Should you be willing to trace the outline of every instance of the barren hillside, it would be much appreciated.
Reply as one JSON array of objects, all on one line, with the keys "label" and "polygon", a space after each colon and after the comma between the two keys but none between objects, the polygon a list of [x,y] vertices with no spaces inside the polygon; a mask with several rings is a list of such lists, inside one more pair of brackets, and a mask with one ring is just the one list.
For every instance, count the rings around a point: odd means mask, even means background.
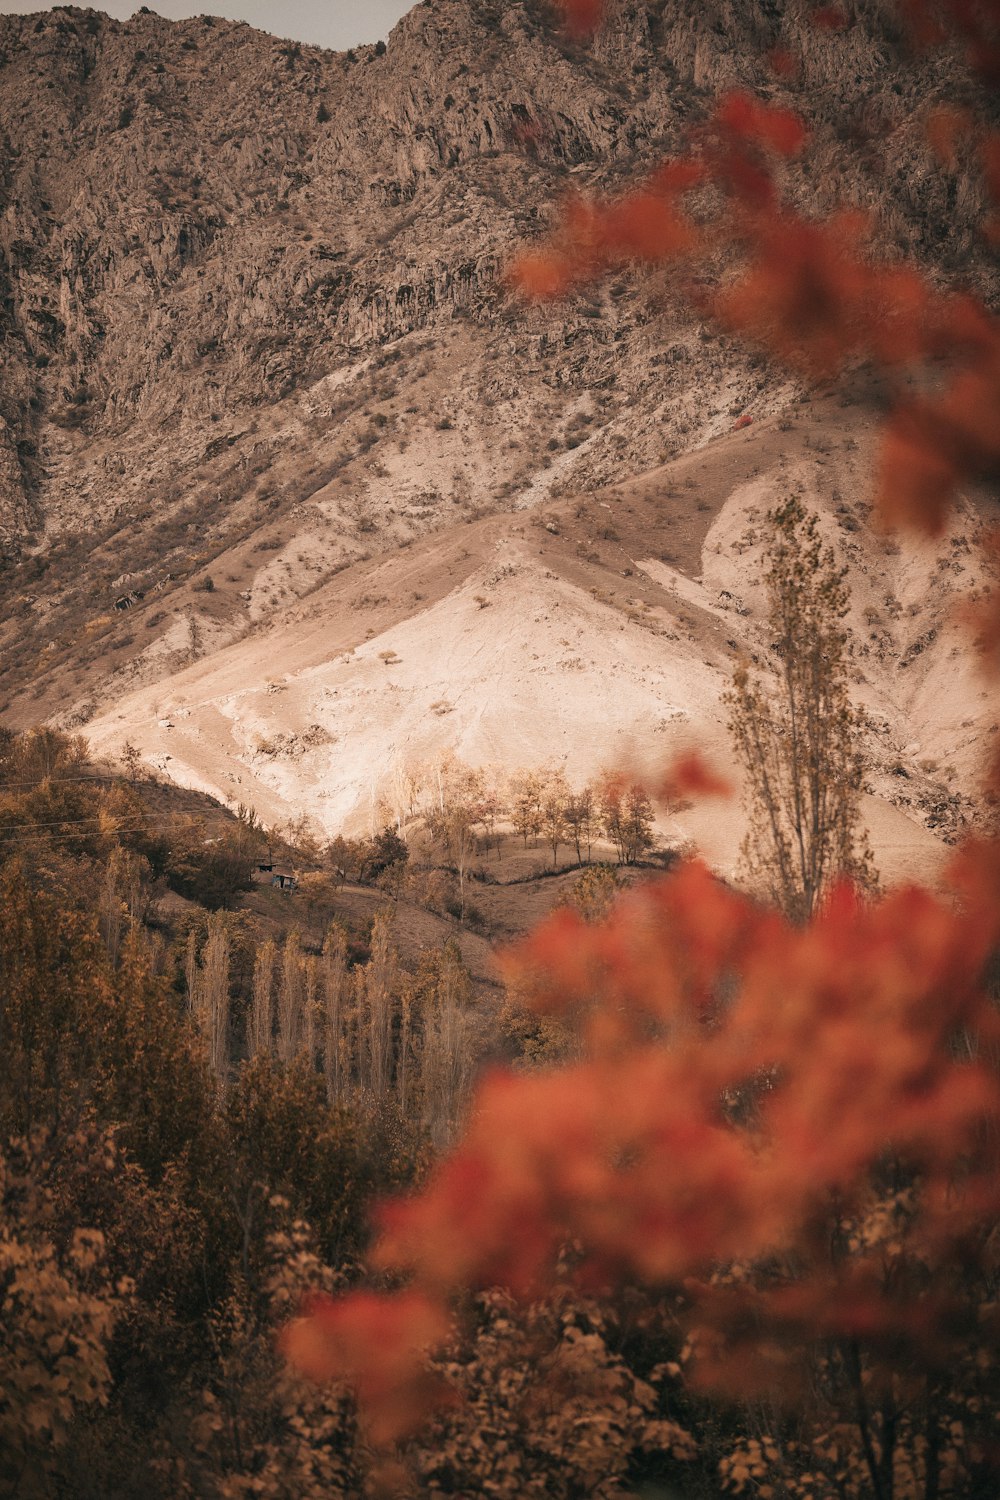
[{"label": "barren hillside", "polygon": [[[783,495],[795,491],[823,516],[824,531],[851,572],[855,691],[872,715],[868,811],[886,875],[936,864],[936,836],[951,837],[972,812],[968,796],[990,725],[986,698],[969,664],[954,606],[982,583],[977,514],[966,505],[942,545],[919,550],[870,534],[863,500],[874,422],[845,398],[826,397],[797,404],[790,415],[721,438],[698,452],[617,486],[507,516],[455,525],[411,546],[353,566],[275,620],[261,621],[238,641],[177,668],[167,679],[135,662],[128,674],[145,685],[116,690],[114,706],[90,722],[87,732],[98,751],[116,755],[127,740],[170,777],[229,800],[250,802],[271,822],[306,815],[319,830],[367,832],[407,812],[408,782],[452,751],[474,765],[560,765],[579,784],[612,762],[654,763],[695,742],[729,763],[722,695],[738,655],[769,663],[758,577],[764,513]],[[695,836],[726,869],[735,861],[740,821],[727,809],[680,816],[665,831],[675,839]]]}]

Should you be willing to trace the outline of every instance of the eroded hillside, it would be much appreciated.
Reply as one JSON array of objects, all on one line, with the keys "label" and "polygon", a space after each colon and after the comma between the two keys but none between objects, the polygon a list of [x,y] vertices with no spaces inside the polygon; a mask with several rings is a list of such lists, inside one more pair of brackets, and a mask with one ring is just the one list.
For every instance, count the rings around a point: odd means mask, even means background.
[{"label": "eroded hillside", "polygon": [[[413,777],[432,783],[434,766],[452,751],[473,764],[506,768],[559,763],[579,785],[612,762],[660,763],[670,753],[696,743],[729,765],[724,692],[741,657],[772,669],[759,576],[767,510],[788,493],[801,494],[850,572],[854,691],[871,715],[868,812],[885,872],[912,872],[935,860],[935,837],[951,838],[974,813],[970,797],[990,726],[987,698],[974,673],[956,606],[984,584],[977,511],[965,504],[942,543],[920,548],[873,534],[863,495],[876,423],[849,398],[829,396],[797,403],[786,416],[739,431],[636,479],[512,516],[483,518],[346,569],[311,596],[222,650],[178,662],[168,678],[134,664],[115,686],[112,706],[87,726],[98,750],[117,755],[127,740],[170,777],[232,801],[248,801],[273,823],[305,814],[319,830],[369,832],[391,817],[405,820]],[[675,840],[693,835],[727,869],[735,861],[741,826],[729,807],[679,816],[669,830]]]}]

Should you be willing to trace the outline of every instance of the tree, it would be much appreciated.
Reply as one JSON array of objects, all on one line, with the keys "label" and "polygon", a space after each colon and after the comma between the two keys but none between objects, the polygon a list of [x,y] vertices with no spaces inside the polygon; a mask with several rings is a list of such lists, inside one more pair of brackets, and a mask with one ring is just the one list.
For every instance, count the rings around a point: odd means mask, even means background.
[{"label": "tree", "polygon": [[586,847],[588,862],[591,858],[592,842],[599,829],[599,824],[595,794],[592,786],[587,785],[578,793],[571,793],[567,798],[564,809],[564,817],[566,825],[573,840],[578,863],[583,861],[582,848]]},{"label": "tree", "polygon": [[342,1103],[349,1077],[350,1058],[347,1031],[347,1000],[349,985],[346,936],[342,928],[334,924],[330,927],[323,948],[321,968],[323,1021],[323,1071],[326,1081],[329,1101],[334,1104]]},{"label": "tree", "polygon": [[206,838],[204,825],[196,818],[178,826],[173,833],[166,875],[171,887],[183,895],[213,909],[227,906],[236,894],[251,887],[253,866],[260,844],[259,833],[238,822],[218,838]]},{"label": "tree", "polygon": [[228,933],[220,915],[216,912],[209,920],[200,965],[196,961],[196,937],[193,930],[189,937],[186,972],[189,1009],[202,1038],[207,1062],[215,1079],[219,1097],[224,1095],[228,1079],[229,1065],[230,981],[230,949]]},{"label": "tree", "polygon": [[623,887],[623,879],[618,874],[614,866],[607,864],[597,864],[583,871],[574,883],[565,903],[574,909],[588,922],[596,922],[605,919]]},{"label": "tree", "polygon": [[566,810],[571,794],[564,773],[560,770],[555,770],[546,777],[542,793],[541,812],[541,828],[552,850],[553,864],[555,865],[560,844],[566,841],[568,833]]},{"label": "tree", "polygon": [[272,938],[267,938],[256,951],[253,974],[251,1005],[247,1031],[247,1050],[251,1059],[270,1053],[273,1042],[274,1012],[273,997],[273,979],[278,951]]},{"label": "tree", "polygon": [[282,954],[281,973],[277,1000],[278,1056],[287,1066],[297,1057],[302,1049],[305,1033],[305,988],[300,934],[296,928],[287,934]]},{"label": "tree", "polygon": [[453,864],[459,879],[459,920],[465,919],[466,877],[470,858],[477,848],[479,831],[484,822],[484,781],[482,773],[453,760],[439,768],[438,782],[439,794],[438,806],[429,813],[427,823],[431,838]]},{"label": "tree", "polygon": [[[44,1139],[38,1134],[0,1154],[0,1488],[8,1495],[51,1494],[50,1474],[80,1412],[105,1403],[113,1381],[107,1353],[115,1327],[127,1310],[129,1285],[115,1282],[108,1269],[104,1236],[98,1231],[77,1224],[66,1243],[59,1244],[51,1195],[44,1183]],[[89,1158],[82,1141],[76,1163],[78,1174],[107,1172],[112,1145],[107,1141]]]},{"label": "tree", "polygon": [[418,1079],[421,1123],[434,1145],[440,1148],[450,1143],[456,1133],[467,1101],[474,1061],[474,1038],[472,1020],[472,984],[456,941],[450,940],[439,950],[425,955],[414,988],[414,1002],[419,1029],[418,1052]]},{"label": "tree", "polygon": [[628,782],[619,776],[610,774],[603,777],[598,788],[598,797],[603,828],[616,850],[620,864],[634,864],[654,846],[654,817],[652,803],[644,787],[637,782]]},{"label": "tree", "polygon": [[362,1094],[372,1107],[377,1107],[388,1098],[397,1070],[394,1042],[400,993],[400,976],[397,950],[391,934],[391,917],[384,911],[376,914],[372,926],[371,955],[367,964],[354,970],[358,1017],[358,1038],[357,1049],[359,1081]]},{"label": "tree", "polygon": [[387,826],[372,840],[367,854],[362,865],[359,878],[361,883],[375,885],[383,875],[391,871],[400,877],[409,857],[409,851],[406,843],[394,828]]},{"label": "tree", "polygon": [[529,837],[537,838],[542,826],[542,803],[544,779],[538,771],[522,770],[513,775],[510,780],[511,816],[514,828],[523,838],[524,847],[527,847]]},{"label": "tree", "polygon": [[848,637],[842,623],[848,607],[844,570],[837,567],[832,550],[822,546],[816,516],[807,516],[799,500],[793,497],[768,514],[771,533],[765,578],[769,602],[768,627],[778,671],[778,687],[774,691],[744,665],[737,669],[729,695],[730,728],[745,775],[750,827],[742,851],[751,882],[794,922],[807,921],[836,879],[848,878],[864,889],[875,884],[872,857],[859,818],[865,715],[850,703],[847,678]]},{"label": "tree", "polygon": [[333,877],[323,870],[305,872],[298,877],[297,890],[299,901],[306,909],[311,925],[315,925],[322,932],[328,925],[336,905],[338,886]]}]

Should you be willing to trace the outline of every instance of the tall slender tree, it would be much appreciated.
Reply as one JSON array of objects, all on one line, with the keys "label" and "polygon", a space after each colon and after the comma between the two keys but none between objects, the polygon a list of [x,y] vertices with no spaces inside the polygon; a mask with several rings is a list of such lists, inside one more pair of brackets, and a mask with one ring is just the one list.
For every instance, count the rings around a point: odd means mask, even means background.
[{"label": "tall slender tree", "polygon": [[350,1058],[347,1033],[349,984],[346,954],[346,938],[342,927],[332,924],[324,944],[321,965],[321,979],[323,1014],[323,1070],[326,1081],[328,1097],[331,1103],[341,1103],[349,1077]]},{"label": "tall slender tree", "polygon": [[248,1050],[252,1058],[271,1051],[273,1038],[273,981],[277,952],[275,942],[268,937],[259,947],[255,956],[250,1017],[248,1031]]},{"label": "tall slender tree", "polygon": [[838,567],[831,548],[822,547],[817,521],[794,496],[768,514],[772,534],[767,555],[768,623],[778,678],[773,685],[744,665],[738,668],[726,699],[735,747],[745,773],[749,828],[742,848],[748,879],[794,922],[807,922],[833,881],[847,877],[864,889],[876,883],[872,854],[859,815],[862,774],[861,738],[866,723],[863,711],[851,704],[848,689],[848,635],[843,623],[848,605],[844,570]]}]

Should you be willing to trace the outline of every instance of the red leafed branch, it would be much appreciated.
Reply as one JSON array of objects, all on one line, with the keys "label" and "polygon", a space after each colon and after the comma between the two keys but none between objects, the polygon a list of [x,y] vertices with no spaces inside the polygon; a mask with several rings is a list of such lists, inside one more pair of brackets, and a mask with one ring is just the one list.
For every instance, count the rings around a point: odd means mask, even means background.
[{"label": "red leafed branch", "polygon": [[[361,1294],[338,1305],[314,1307],[288,1344],[303,1369],[354,1377],[375,1433],[396,1437],[420,1420],[433,1396],[418,1350],[444,1337],[449,1298],[462,1289],[502,1285],[529,1299],[551,1287],[564,1246],[579,1247],[577,1277],[591,1290],[628,1278],[687,1288],[692,1326],[717,1331],[701,1376],[736,1385],[746,1351],[727,1352],[722,1333],[744,1325],[732,1310],[742,1293],[713,1286],[712,1270],[733,1260],[794,1267],[746,1290],[759,1325],[781,1340],[865,1335],[906,1342],[910,1360],[935,1362],[948,1347],[953,1309],[950,1270],[1000,1209],[998,1162],[1000,1019],[979,982],[986,958],[1000,937],[1000,903],[978,867],[973,898],[962,910],[912,888],[868,909],[844,889],[809,928],[797,930],[723,887],[703,867],[693,864],[625,899],[601,927],[560,912],[507,959],[508,969],[538,1008],[573,1017],[585,1048],[580,1062],[547,1072],[495,1074],[483,1081],[465,1138],[416,1196],[384,1206],[374,1264],[412,1279],[404,1299]],[[861,1255],[839,1266],[816,1252],[817,1224],[859,1202],[887,1156],[903,1164],[918,1203],[900,1253],[919,1258],[924,1274],[919,1310],[890,1296]]]}]

